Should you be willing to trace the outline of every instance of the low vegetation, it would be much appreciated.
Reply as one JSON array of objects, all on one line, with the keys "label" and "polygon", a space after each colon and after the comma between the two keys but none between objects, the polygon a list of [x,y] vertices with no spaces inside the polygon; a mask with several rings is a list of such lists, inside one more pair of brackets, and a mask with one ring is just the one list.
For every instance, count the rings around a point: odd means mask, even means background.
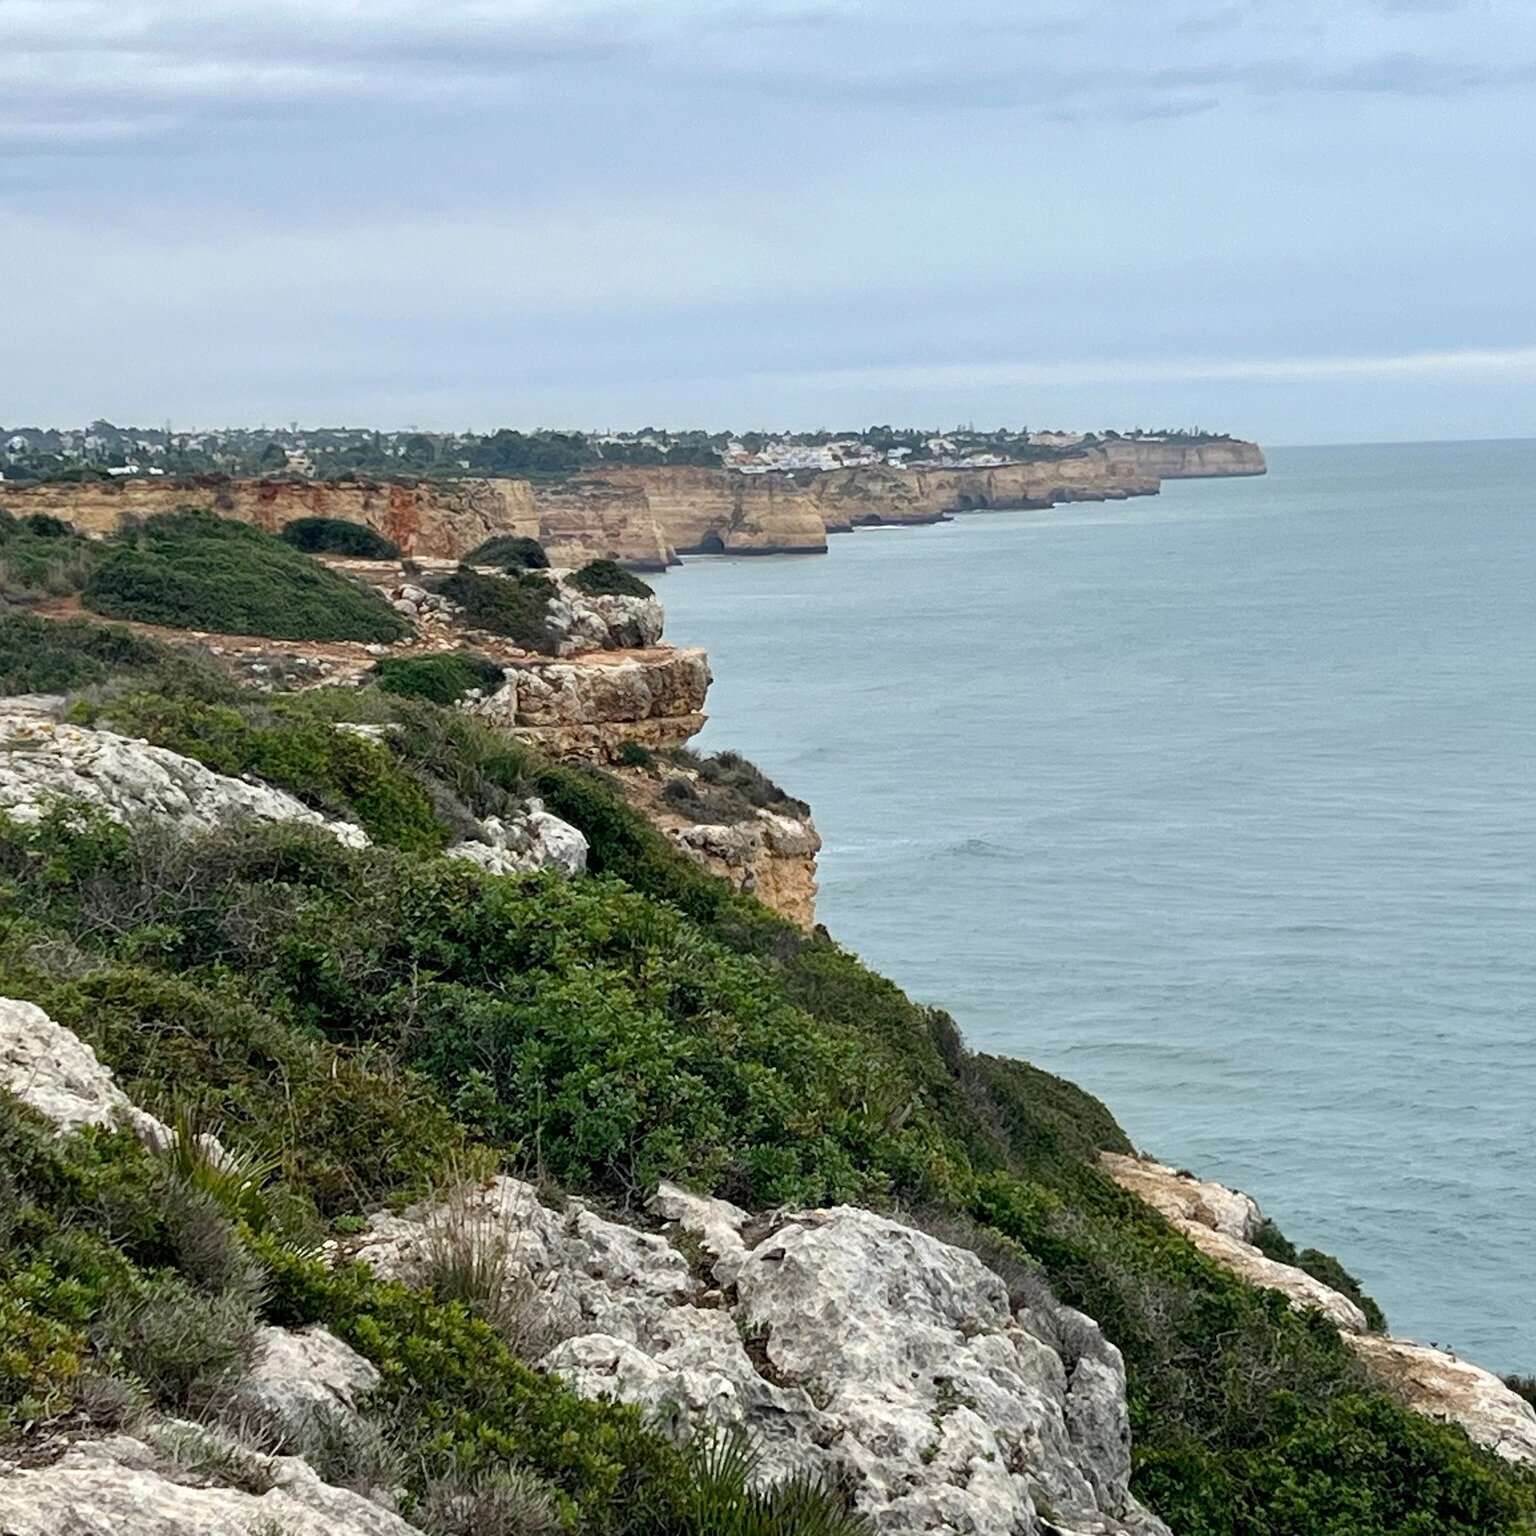
[{"label": "low vegetation", "polygon": [[308,553],[327,553],[350,558],[388,560],[399,559],[401,551],[395,543],[368,526],[349,520],[315,516],[296,519],[284,525],[279,535],[284,543]]},{"label": "low vegetation", "polygon": [[[376,1402],[406,1480],[406,1512],[426,1525],[480,1509],[616,1536],[771,1530],[789,1536],[856,1529],[825,1489],[786,1487],[767,1510],[741,1487],[729,1447],[679,1452],[627,1408],[582,1400],[518,1360],[527,1298],[508,1294],[498,1257],[444,1231],[436,1287],[416,1289],[312,1258],[315,1242],[486,1157],[624,1207],[638,1205],[664,1176],[754,1207],[846,1201],[902,1210],[987,1256],[1022,1301],[1039,1284],[1098,1319],[1127,1357],[1138,1492],[1184,1536],[1517,1536],[1534,1507],[1531,1481],[1371,1388],[1331,1328],[1224,1273],[1096,1167],[1099,1150],[1129,1145],[1106,1108],[1074,1085],[1024,1064],[969,1053],[946,1014],[918,1006],[823,935],[806,936],[685,859],[598,774],[546,762],[451,710],[372,688],[210,702],[130,692],[103,705],[110,718],[228,770],[256,772],[358,816],[371,803],[376,847],[354,851],[300,827],[231,831],[190,843],[70,814],[0,828],[0,995],[32,998],[92,1043],[137,1100],[169,1117],[168,1083],[195,1083],[226,1144],[266,1174],[256,1206],[101,1132],[54,1143],[11,1106],[0,1119],[7,1217],[0,1253],[0,1403],[15,1428],[59,1416],[131,1345],[133,1387],[170,1406],[218,1397],[222,1375],[188,1378],[150,1303],[207,1332],[210,1362],[237,1360],[246,1319],[329,1326],[372,1359],[384,1378]],[[496,814],[532,791],[589,838],[589,877],[500,877],[431,855],[461,819]],[[320,743],[332,737],[367,749],[338,763]],[[750,804],[754,788],[739,764],[722,769]],[[334,729],[337,722],[384,726],[377,739]]]},{"label": "low vegetation", "polygon": [[293,639],[389,642],[405,637],[409,626],[375,590],[358,585],[262,530],[199,511],[187,510],[152,517],[139,529],[126,531],[113,540],[85,582],[81,598],[86,608],[105,617],[209,632]]},{"label": "low vegetation", "polygon": [[500,535],[487,540],[468,553],[464,558],[468,564],[498,566],[506,570],[532,569],[548,569],[550,562],[547,553],[537,540],[526,536]]},{"label": "low vegetation", "polygon": [[613,595],[642,598],[654,596],[654,590],[637,576],[610,560],[600,559],[590,562],[575,571],[569,579],[571,585],[591,596]]},{"label": "low vegetation", "polygon": [[[809,817],[811,808],[804,802],[790,796],[750,761],[730,750],[706,757],[682,747],[667,752],[664,760],[688,773],[666,778],[661,795],[671,809],[697,823],[731,823],[750,819],[758,809],[792,817]],[[647,751],[648,763],[636,761],[625,765],[655,768],[658,760]]]},{"label": "low vegetation", "polygon": [[88,578],[101,546],[75,533],[70,525],[43,513],[19,518],[0,508],[0,604],[22,604],[65,595],[78,591]]},{"label": "low vegetation", "polygon": [[457,651],[433,656],[384,658],[374,667],[373,676],[377,686],[385,692],[403,697],[421,698],[440,704],[451,704],[473,691],[493,692],[503,684],[503,666],[487,658],[470,652]]},{"label": "low vegetation", "polygon": [[555,593],[554,585],[546,578],[527,571],[513,570],[502,576],[487,576],[464,565],[437,585],[437,590],[462,607],[467,625],[508,638],[527,650],[549,652],[554,643],[548,620],[549,604]]}]

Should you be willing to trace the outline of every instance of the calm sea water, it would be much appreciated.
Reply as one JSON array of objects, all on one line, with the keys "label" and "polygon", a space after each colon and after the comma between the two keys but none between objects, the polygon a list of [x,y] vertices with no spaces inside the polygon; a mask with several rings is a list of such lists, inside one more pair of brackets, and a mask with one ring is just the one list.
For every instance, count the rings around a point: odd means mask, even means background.
[{"label": "calm sea water", "polygon": [[976,513],[939,526],[836,537],[827,557],[697,560],[659,580],[672,639],[708,646],[716,675],[705,747],[739,747],[813,807],[825,840],[819,913],[837,937],[921,999],[947,1006],[975,1047],[1029,1058],[1102,1096],[1141,1147],[1255,1194],[1295,1242],[1336,1252],[1384,1306],[1395,1330],[1506,1371],[1536,1369],[1536,441],[1278,450],[1266,479],[1169,483],[1160,498],[1039,513]]}]

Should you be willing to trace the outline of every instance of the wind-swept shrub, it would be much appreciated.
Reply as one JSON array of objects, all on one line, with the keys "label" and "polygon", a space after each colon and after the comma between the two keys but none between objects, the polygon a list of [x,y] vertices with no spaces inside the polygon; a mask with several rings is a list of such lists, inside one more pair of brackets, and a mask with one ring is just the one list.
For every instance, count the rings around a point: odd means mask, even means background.
[{"label": "wind-swept shrub", "polygon": [[102,546],[75,533],[70,525],[43,513],[17,518],[0,508],[0,602],[26,603],[78,591],[86,582]]},{"label": "wind-swept shrub", "polygon": [[464,565],[440,583],[437,590],[462,607],[467,625],[510,638],[525,649],[547,652],[553,649],[554,639],[549,624],[549,605],[556,592],[549,579],[524,571],[511,571],[503,576],[487,576]]},{"label": "wind-swept shrub", "polygon": [[473,690],[492,691],[500,687],[505,677],[502,666],[486,657],[470,652],[453,652],[423,657],[389,657],[377,662],[372,674],[377,686],[385,692],[403,697],[422,698],[438,704],[452,704]]},{"label": "wind-swept shrub", "polygon": [[485,541],[463,557],[468,564],[498,566],[506,570],[528,569],[532,570],[547,569],[551,563],[542,545],[535,539],[524,536],[498,535]]},{"label": "wind-swept shrub", "polygon": [[289,639],[389,642],[405,637],[410,628],[378,593],[351,581],[275,537],[245,524],[221,519],[207,511],[185,510],[152,517],[139,529],[125,531],[114,540],[86,582],[81,598],[86,608],[105,617],[205,631]]},{"label": "wind-swept shrub", "polygon": [[328,553],[350,558],[388,560],[397,559],[401,552],[397,545],[380,533],[364,524],[344,519],[315,516],[296,519],[284,525],[278,534],[284,543],[308,553]]},{"label": "wind-swept shrub", "polygon": [[591,596],[609,595],[637,597],[654,597],[654,590],[640,578],[611,560],[599,559],[590,562],[575,571],[569,579],[571,585]]}]

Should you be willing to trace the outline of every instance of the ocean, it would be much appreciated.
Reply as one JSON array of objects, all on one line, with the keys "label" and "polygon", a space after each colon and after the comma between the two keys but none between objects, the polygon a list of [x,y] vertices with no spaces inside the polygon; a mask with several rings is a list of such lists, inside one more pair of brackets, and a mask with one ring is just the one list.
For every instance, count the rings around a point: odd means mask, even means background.
[{"label": "ocean", "polygon": [[1296,1244],[1332,1251],[1384,1307],[1394,1331],[1505,1372],[1536,1372],[1536,441],[1275,449],[1265,479],[1168,482],[1157,498],[1032,512],[975,512],[941,525],[836,536],[826,557],[698,558],[656,580],[672,641],[707,646],[715,675],[701,750],[737,747],[812,807],[823,838],[819,915],[838,939],[919,999],[948,1008],[974,1048],[1025,1058],[1103,1097],[1137,1145],[1165,1161],[1250,1191]]}]

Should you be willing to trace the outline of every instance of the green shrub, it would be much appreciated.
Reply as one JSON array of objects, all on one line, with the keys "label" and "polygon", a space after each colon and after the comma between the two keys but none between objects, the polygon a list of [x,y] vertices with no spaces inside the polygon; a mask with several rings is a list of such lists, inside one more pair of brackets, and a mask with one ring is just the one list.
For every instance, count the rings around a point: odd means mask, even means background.
[{"label": "green shrub", "polygon": [[135,693],[111,701],[99,714],[103,722],[195,759],[218,772],[234,776],[249,774],[287,791],[309,806],[333,816],[354,817],[373,839],[402,848],[436,851],[447,845],[453,831],[441,820],[425,785],[403,765],[387,743],[342,728],[312,713],[308,700],[258,699],[243,704],[206,704],[197,700]]},{"label": "green shrub", "polygon": [[610,560],[600,559],[589,562],[571,575],[570,584],[587,594],[595,596],[608,595],[638,597],[654,597],[654,590],[637,576]]},{"label": "green shrub", "polygon": [[349,520],[314,516],[296,519],[284,525],[278,534],[284,543],[308,553],[328,553],[350,558],[387,560],[398,559],[401,553],[397,545],[369,526]]},{"label": "green shrub", "polygon": [[1378,1304],[1364,1292],[1359,1283],[1335,1257],[1314,1248],[1305,1248],[1297,1257],[1297,1266],[1331,1288],[1344,1294],[1356,1303],[1365,1315],[1368,1329],[1381,1334],[1387,1331],[1387,1319]]},{"label": "green shrub", "polygon": [[386,692],[404,697],[422,698],[438,704],[452,704],[473,690],[494,691],[502,685],[504,674],[502,666],[488,658],[469,652],[454,652],[434,656],[385,658],[374,666],[373,676],[379,688]]},{"label": "green shrub", "polygon": [[124,1367],[143,1383],[157,1402],[183,1413],[200,1413],[228,1397],[255,1357],[257,1317],[249,1297],[235,1291],[212,1296],[199,1295],[182,1282],[166,1279],[141,1295],[114,1295],[94,1323],[95,1343],[120,1359]]},{"label": "green shrub", "polygon": [[41,513],[18,519],[0,508],[0,602],[25,603],[79,591],[88,578],[102,546],[76,534],[70,525]]},{"label": "green shrub", "polygon": [[533,651],[550,652],[555,644],[548,620],[548,609],[555,590],[549,579],[523,571],[512,571],[503,576],[486,576],[464,565],[438,585],[439,591],[462,607],[467,625],[510,638],[520,646]]},{"label": "green shrub", "polygon": [[410,628],[377,592],[356,584],[261,530],[199,511],[187,510],[160,515],[115,539],[85,584],[81,600],[89,610],[107,617],[211,632],[294,639],[388,642],[405,637]]},{"label": "green shrub", "polygon": [[548,569],[550,562],[547,553],[537,540],[529,537],[501,535],[488,539],[464,557],[466,563],[473,565],[493,565],[508,570],[527,569],[531,570]]},{"label": "green shrub", "polygon": [[170,649],[120,626],[98,624],[80,620],[52,620],[22,613],[0,615],[0,690],[7,694],[66,692],[99,683],[112,676],[146,670],[170,658]]},{"label": "green shrub", "polygon": [[648,771],[656,767],[657,761],[655,753],[638,741],[626,739],[620,744],[617,756],[618,763],[622,766],[641,768]]}]

